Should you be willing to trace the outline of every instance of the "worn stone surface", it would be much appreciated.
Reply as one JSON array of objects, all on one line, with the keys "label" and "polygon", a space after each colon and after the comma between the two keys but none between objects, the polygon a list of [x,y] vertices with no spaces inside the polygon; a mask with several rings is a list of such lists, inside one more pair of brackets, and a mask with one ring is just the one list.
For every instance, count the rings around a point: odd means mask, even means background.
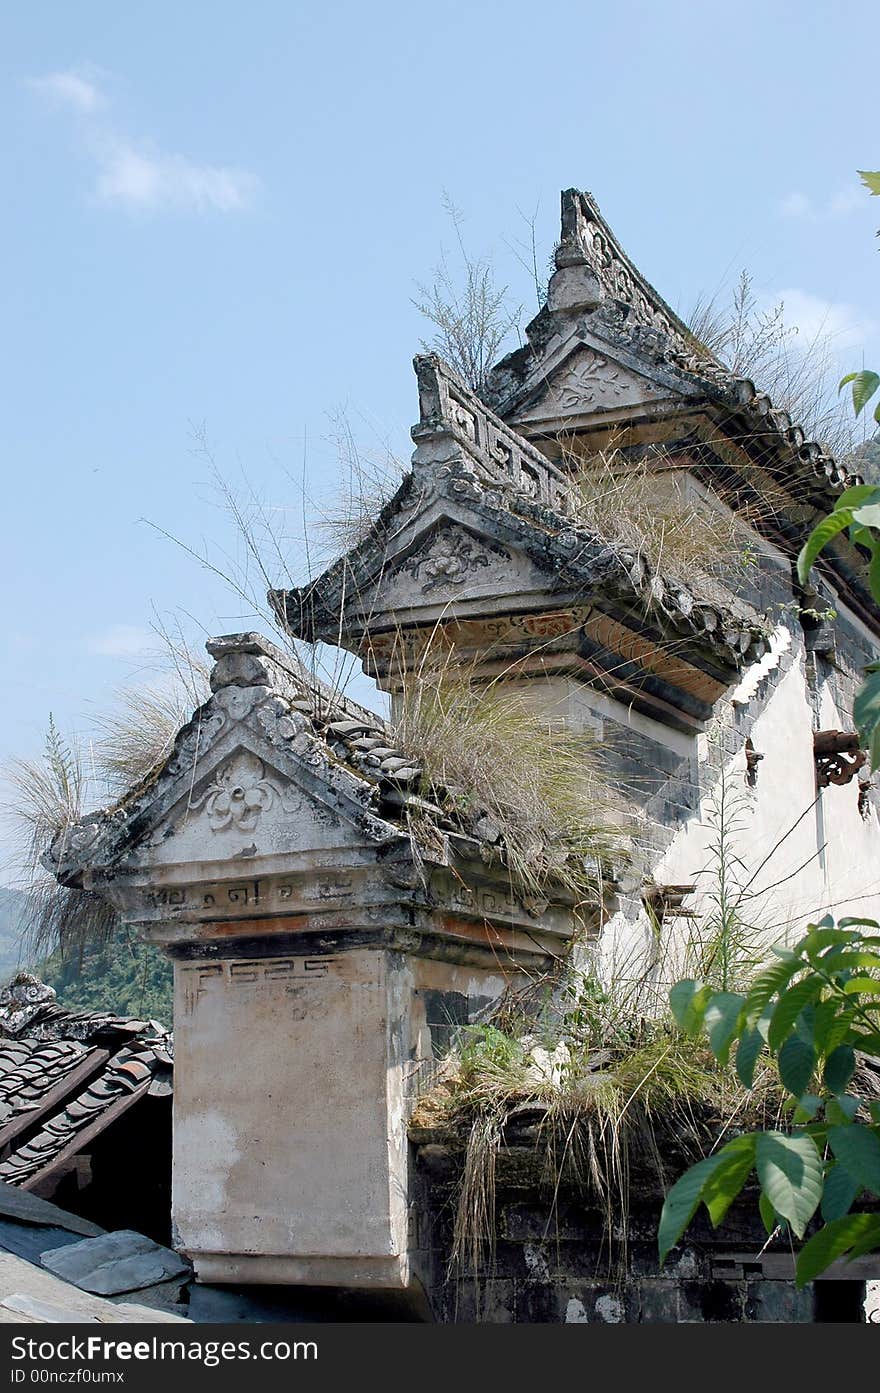
[{"label": "worn stone surface", "polygon": [[41,1259],[42,1265],[57,1276],[84,1290],[108,1296],[132,1291],[190,1273],[189,1265],[175,1252],[158,1244],[141,1234],[128,1230],[119,1230],[44,1252]]},{"label": "worn stone surface", "polygon": [[0,1323],[11,1324],[34,1323],[129,1323],[136,1322],[189,1323],[184,1316],[142,1305],[137,1302],[116,1303],[80,1289],[40,1267],[7,1253],[0,1252]]},{"label": "worn stone surface", "polygon": [[[495,1212],[496,1244],[475,1267],[469,1255],[457,1265],[451,1262],[454,1216],[464,1152],[458,1151],[440,1175],[429,1161],[430,1145],[417,1144],[413,1190],[418,1218],[420,1273],[430,1295],[435,1319],[454,1322],[528,1323],[788,1323],[813,1321],[816,1303],[814,1287],[796,1288],[789,1250],[768,1244],[753,1201],[738,1203],[718,1231],[701,1214],[662,1268],[658,1268],[656,1238],[662,1195],[635,1178],[625,1221],[622,1211],[608,1234],[601,1205],[586,1185],[543,1181],[540,1149],[531,1148],[530,1165],[518,1167],[514,1181],[502,1147],[496,1166]],[[869,1291],[865,1312],[873,1310]]]}]

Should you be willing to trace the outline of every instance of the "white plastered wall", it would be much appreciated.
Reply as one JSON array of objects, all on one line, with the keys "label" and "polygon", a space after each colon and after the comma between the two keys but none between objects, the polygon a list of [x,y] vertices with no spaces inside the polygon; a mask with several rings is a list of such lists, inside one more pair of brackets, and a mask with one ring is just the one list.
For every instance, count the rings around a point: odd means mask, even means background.
[{"label": "white plastered wall", "polygon": [[[873,806],[861,815],[858,780],[817,791],[813,750],[814,715],[802,652],[778,682],[750,732],[754,750],[762,755],[754,788],[747,786],[744,748],[725,764],[724,777],[730,835],[728,858],[736,884],[747,889],[741,901],[742,916],[768,944],[799,935],[805,924],[827,913],[880,918],[880,823]],[[703,796],[699,812],[681,827],[652,870],[656,885],[696,885],[696,891],[685,903],[702,919],[713,911],[712,896],[718,885],[718,808],[721,780]],[[645,914],[619,913],[609,919],[593,960],[603,977],[635,971],[657,952],[656,935]],[[852,718],[838,709],[826,685],[819,696],[819,728],[849,730]],[[745,675],[733,695],[746,705],[771,665],[764,659]],[[668,919],[662,927],[669,969],[675,970],[669,940],[683,942],[692,929],[686,919]],[[700,752],[705,763],[710,737],[700,737]],[[777,658],[783,646],[776,640]]]}]

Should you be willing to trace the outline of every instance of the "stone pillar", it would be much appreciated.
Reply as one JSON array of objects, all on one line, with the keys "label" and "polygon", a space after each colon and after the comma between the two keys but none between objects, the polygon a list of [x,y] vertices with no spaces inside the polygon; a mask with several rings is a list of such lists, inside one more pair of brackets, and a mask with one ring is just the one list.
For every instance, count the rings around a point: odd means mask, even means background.
[{"label": "stone pillar", "polygon": [[198,1278],[207,1281],[299,1284],[406,1289],[419,1272],[418,1237],[410,1228],[408,1118],[421,1081],[432,1078],[432,1045],[441,1045],[455,1026],[501,994],[516,970],[454,960],[475,956],[460,949],[439,960],[395,946],[347,946],[341,935],[332,946],[314,942],[302,953],[279,925],[282,954],[271,940],[247,939],[248,921],[223,925],[224,938],[171,947],[175,960],[175,1054],[173,1220],[176,1244],[193,1260]]},{"label": "stone pillar", "polygon": [[409,1037],[410,987],[403,954],[363,948],[325,956],[228,957],[181,962],[175,968],[176,1083],[175,1096],[174,1223],[180,1244],[193,1258],[204,1280],[404,1287],[410,1282],[407,1255],[407,1161],[405,1079]]},{"label": "stone pillar", "polygon": [[545,972],[574,928],[569,908],[517,899],[504,864],[445,808],[413,791],[419,773],[385,751],[386,774],[368,756],[389,740],[376,717],[304,682],[285,656],[253,634],[214,641],[213,695],[180,734],[165,766],[112,810],[86,818],[53,847],[47,862],[65,884],[103,894],[125,919],[175,960],[175,1061],[173,1207],[176,1240],[203,1280],[407,1289],[418,1269],[418,1237],[410,1234],[407,1123],[415,1093],[451,1032],[529,971]]}]

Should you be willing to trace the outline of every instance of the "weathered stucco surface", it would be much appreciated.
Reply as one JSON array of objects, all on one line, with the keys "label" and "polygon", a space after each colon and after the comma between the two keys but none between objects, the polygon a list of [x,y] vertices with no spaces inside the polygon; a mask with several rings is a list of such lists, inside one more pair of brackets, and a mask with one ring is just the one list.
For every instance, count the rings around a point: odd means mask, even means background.
[{"label": "weathered stucco surface", "polygon": [[325,957],[187,962],[176,966],[177,1065],[174,1221],[182,1243],[204,1278],[264,1281],[335,1280],[334,1265],[344,1266],[342,1283],[370,1282],[406,1286],[406,1120],[396,1103],[403,1093],[408,999],[395,987],[401,965],[394,954],[364,949]]}]

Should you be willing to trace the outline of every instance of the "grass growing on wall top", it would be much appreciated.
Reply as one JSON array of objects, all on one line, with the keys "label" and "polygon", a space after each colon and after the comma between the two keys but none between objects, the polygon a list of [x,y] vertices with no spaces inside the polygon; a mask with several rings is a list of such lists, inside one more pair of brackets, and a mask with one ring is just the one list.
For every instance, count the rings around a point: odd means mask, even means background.
[{"label": "grass growing on wall top", "polygon": [[456,668],[454,651],[438,659],[438,668],[424,662],[414,674],[405,675],[393,725],[394,742],[422,765],[425,790],[442,785],[472,823],[476,835],[502,853],[513,880],[538,896],[565,889],[577,898],[595,890],[602,859],[620,853],[625,827],[622,805],[609,788],[595,739],[572,733],[539,712],[522,691],[498,682],[480,688]]}]

